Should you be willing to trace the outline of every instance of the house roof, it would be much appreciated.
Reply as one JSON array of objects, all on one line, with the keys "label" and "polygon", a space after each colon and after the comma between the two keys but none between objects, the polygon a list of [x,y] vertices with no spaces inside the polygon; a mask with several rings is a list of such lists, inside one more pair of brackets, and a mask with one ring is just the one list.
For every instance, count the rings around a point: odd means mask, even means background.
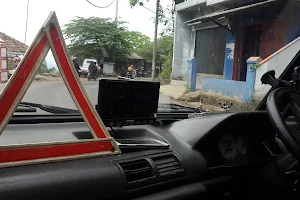
[{"label": "house roof", "polygon": [[9,36],[4,33],[0,32],[0,41],[2,40],[4,44],[7,48],[7,52],[16,52],[25,53],[28,48],[29,47],[25,44]]},{"label": "house roof", "polygon": [[256,8],[266,6],[272,3],[279,2],[281,1],[279,0],[267,0],[265,1],[256,3],[252,3],[252,4],[235,8],[226,10],[218,11],[192,19],[184,22],[185,23],[189,25],[193,25],[204,22],[209,21],[216,20],[214,19],[220,18],[225,16],[230,15],[247,10],[254,9],[258,9]]},{"label": "house roof", "polygon": [[145,59],[143,58],[136,53],[132,53],[131,55],[127,56],[128,59],[137,60],[141,60]]}]

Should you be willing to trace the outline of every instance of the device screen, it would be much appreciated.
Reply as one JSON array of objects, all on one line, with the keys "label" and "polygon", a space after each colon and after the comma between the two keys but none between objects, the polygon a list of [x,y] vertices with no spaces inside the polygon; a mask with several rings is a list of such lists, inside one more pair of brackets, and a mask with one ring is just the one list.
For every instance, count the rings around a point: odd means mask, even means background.
[{"label": "device screen", "polygon": [[99,81],[98,111],[99,114],[102,119],[123,119],[146,118],[155,118],[157,111],[158,106],[159,88],[160,86],[158,82],[133,81],[119,80],[109,80],[105,79]]}]

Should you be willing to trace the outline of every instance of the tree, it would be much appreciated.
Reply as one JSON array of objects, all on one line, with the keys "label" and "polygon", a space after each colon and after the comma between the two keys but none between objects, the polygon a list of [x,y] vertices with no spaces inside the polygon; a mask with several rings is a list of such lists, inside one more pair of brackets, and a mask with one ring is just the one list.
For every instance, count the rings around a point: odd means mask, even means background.
[{"label": "tree", "polygon": [[142,47],[149,43],[151,43],[151,41],[149,37],[145,35],[142,34],[142,33],[135,31],[130,31],[129,33],[128,31],[127,37],[126,35],[127,40],[131,45],[134,51],[137,51]]},{"label": "tree", "polygon": [[133,7],[139,3],[141,1],[137,0],[129,0],[130,6]]},{"label": "tree", "polygon": [[165,62],[167,57],[170,53],[171,52],[173,52],[173,35],[169,35],[161,37],[158,39],[157,48],[157,58],[161,63]]},{"label": "tree", "polygon": [[[109,18],[103,18],[93,17],[87,18],[77,17],[69,23],[64,26],[63,32],[67,40],[70,40],[70,44],[67,46],[71,54],[78,57],[93,58],[100,60],[105,56],[107,56],[115,60],[121,60],[126,59],[126,56],[131,54],[132,50],[131,44],[126,37],[128,33],[127,27],[125,26],[126,22],[120,21],[115,22],[115,21]],[[104,55],[107,53],[108,55]]]},{"label": "tree", "polygon": [[153,42],[149,42],[142,46],[137,50],[137,54],[141,56],[146,60],[149,62],[153,61],[152,60],[153,52]]},{"label": "tree", "polygon": [[[163,25],[164,27],[161,33],[160,34],[161,36],[173,34],[174,32],[175,16],[174,18],[175,10],[175,4],[174,0],[169,0],[169,2],[167,6],[165,7],[163,7],[160,3],[158,13],[159,23]],[[129,0],[129,1],[131,8],[132,8],[138,5],[143,6],[144,6],[145,2],[147,2],[150,0]],[[154,21],[154,18],[153,19]]]},{"label": "tree", "polygon": [[[173,55],[173,35],[169,35],[167,36],[163,36],[159,38],[158,37],[157,46],[157,51],[156,58],[157,63],[163,63],[167,60],[168,56]],[[141,47],[137,52],[137,53],[148,61],[151,61],[152,57],[153,46],[153,42],[150,42]]]},{"label": "tree", "polygon": [[47,62],[44,60],[41,65],[39,71],[39,73],[53,73],[57,72],[57,69],[53,67],[49,68],[48,69]]},{"label": "tree", "polygon": [[171,1],[171,3],[167,5],[167,7],[163,9],[165,11],[162,13],[161,22],[164,26],[164,27],[160,34],[162,36],[166,35],[170,35],[174,34],[175,24],[175,2],[172,0]]},{"label": "tree", "polygon": [[168,45],[165,50],[165,54],[166,53],[168,54],[162,59],[164,59],[163,64],[163,69],[160,75],[160,78],[163,80],[169,80],[171,76],[172,71],[172,67],[173,51],[173,36],[166,38],[164,42],[167,42],[168,44]]},{"label": "tree", "polygon": [[48,73],[48,71],[47,62],[44,60],[41,65],[39,71],[39,73]]},{"label": "tree", "polygon": [[50,69],[49,67],[48,73],[53,73],[57,72],[56,68],[52,67]]}]

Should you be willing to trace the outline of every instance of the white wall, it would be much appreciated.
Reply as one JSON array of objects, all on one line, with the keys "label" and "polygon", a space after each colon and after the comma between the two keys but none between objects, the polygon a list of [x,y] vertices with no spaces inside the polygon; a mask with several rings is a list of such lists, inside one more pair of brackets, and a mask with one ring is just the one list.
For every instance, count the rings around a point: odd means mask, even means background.
[{"label": "white wall", "polygon": [[183,2],[176,5],[175,9],[178,11],[186,9],[191,7],[202,3],[206,3],[206,0],[187,0]]},{"label": "white wall", "polygon": [[300,49],[300,37],[299,37],[284,47],[273,54],[270,59],[257,68],[256,73],[254,89],[254,98],[261,100],[262,100],[269,90],[270,90],[271,86],[261,84],[261,78],[264,73],[271,70],[275,70],[276,74],[275,77],[278,78],[283,72],[288,65],[289,64]]},{"label": "white wall", "polygon": [[212,5],[225,2],[227,1],[231,1],[229,0],[207,0],[207,5]]},{"label": "white wall", "polygon": [[175,27],[174,38],[173,57],[172,74],[172,78],[176,79],[176,78],[180,77],[185,80],[187,75],[187,70],[188,64],[187,60],[190,59],[191,55],[191,48],[192,50],[194,40],[193,37],[195,37],[192,32],[192,27],[190,27],[183,23],[184,21],[188,20],[188,16],[187,13],[177,11],[176,14]]}]

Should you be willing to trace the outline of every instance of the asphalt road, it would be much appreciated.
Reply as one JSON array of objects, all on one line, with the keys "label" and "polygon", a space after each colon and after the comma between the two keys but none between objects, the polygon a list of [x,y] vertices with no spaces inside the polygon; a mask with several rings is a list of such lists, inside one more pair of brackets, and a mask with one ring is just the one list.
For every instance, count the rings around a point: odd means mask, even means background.
[{"label": "asphalt road", "polygon": [[[73,109],[77,109],[75,104],[68,91],[63,81],[42,81],[40,82],[33,82],[30,86],[22,101],[32,102],[37,103]],[[84,79],[81,79],[83,85],[85,90],[89,97],[93,105],[97,105],[98,87],[98,81],[88,81]],[[160,94],[159,103],[170,103],[170,97],[162,94]],[[0,84],[0,90],[2,91],[4,87],[4,84]]]}]

